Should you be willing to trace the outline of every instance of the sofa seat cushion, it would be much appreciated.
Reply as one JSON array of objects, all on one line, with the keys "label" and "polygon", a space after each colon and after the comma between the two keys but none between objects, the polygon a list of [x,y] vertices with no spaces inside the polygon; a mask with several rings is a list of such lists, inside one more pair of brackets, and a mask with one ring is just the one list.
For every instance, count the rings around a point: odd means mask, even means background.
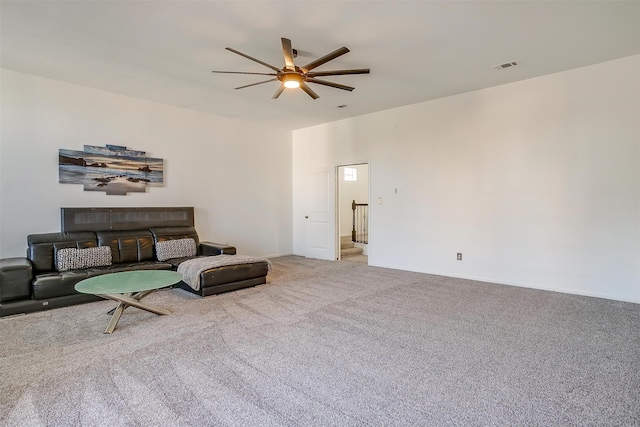
[{"label": "sofa seat cushion", "polygon": [[104,266],[106,267],[99,267],[89,268],[81,270],[74,270],[77,271],[86,271],[87,275],[88,278],[97,276],[110,273],[111,272],[108,266]]},{"label": "sofa seat cushion", "polygon": [[118,272],[132,271],[145,270],[172,270],[173,268],[172,264],[166,262],[150,261],[145,262],[131,263],[124,263],[114,264],[109,267],[109,272],[113,273]]},{"label": "sofa seat cushion", "polygon": [[75,290],[75,284],[84,279],[101,275],[111,273],[110,267],[95,267],[93,268],[79,269],[60,272],[45,273],[37,275],[32,284],[34,299],[46,299],[69,295],[78,294]]},{"label": "sofa seat cushion", "polygon": [[32,285],[33,291],[33,298],[37,300],[47,299],[56,297],[76,294],[74,287],[76,283],[89,277],[89,271],[94,269],[85,269],[81,270],[73,270],[62,272],[46,273],[37,275],[34,280]]},{"label": "sofa seat cushion", "polygon": [[169,270],[173,269],[172,264],[164,262],[150,261],[145,262],[125,263],[113,264],[109,266],[72,270],[61,272],[42,273],[36,276],[33,282],[33,298],[39,300],[77,294],[75,290],[75,284],[82,280],[100,275],[118,272],[142,270]]},{"label": "sofa seat cushion", "polygon": [[171,264],[173,269],[177,269],[178,266],[183,262],[192,259],[205,257],[203,256],[191,256],[193,257],[188,257],[174,258],[166,260],[165,262]]}]

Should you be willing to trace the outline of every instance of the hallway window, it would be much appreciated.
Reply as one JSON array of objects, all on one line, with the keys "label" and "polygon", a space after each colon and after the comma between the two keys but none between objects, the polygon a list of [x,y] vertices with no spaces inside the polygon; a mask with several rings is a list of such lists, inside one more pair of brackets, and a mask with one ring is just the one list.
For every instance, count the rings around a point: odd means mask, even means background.
[{"label": "hallway window", "polygon": [[347,181],[357,181],[357,169],[355,168],[345,167],[344,170],[344,180]]}]

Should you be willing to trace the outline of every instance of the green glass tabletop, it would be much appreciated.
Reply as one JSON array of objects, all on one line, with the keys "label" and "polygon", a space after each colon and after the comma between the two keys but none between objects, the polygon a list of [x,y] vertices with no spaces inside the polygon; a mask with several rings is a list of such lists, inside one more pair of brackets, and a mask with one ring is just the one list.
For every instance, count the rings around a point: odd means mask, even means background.
[{"label": "green glass tabletop", "polygon": [[113,273],[106,274],[82,280],[75,285],[75,290],[82,293],[91,294],[120,294],[140,292],[150,290],[159,289],[176,283],[182,280],[182,275],[178,272],[162,270],[145,270],[141,271],[133,271]]}]

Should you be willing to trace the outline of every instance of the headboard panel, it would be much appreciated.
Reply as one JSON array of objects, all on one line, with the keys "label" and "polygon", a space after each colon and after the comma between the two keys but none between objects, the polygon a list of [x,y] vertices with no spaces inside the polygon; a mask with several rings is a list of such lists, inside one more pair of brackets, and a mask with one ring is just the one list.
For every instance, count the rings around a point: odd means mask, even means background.
[{"label": "headboard panel", "polygon": [[117,231],[143,229],[155,227],[194,226],[194,207],[139,207],[105,208],[72,208],[62,207],[61,212],[61,232],[84,231],[97,231],[110,230]]}]

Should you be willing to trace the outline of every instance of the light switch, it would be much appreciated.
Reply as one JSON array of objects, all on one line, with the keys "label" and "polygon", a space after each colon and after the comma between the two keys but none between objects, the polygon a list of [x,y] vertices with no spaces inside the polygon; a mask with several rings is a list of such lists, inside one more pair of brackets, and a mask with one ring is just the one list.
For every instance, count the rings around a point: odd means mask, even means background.
[{"label": "light switch", "polygon": [[377,199],[378,204],[382,204],[383,202],[382,198],[380,197],[378,197],[378,201]]}]

